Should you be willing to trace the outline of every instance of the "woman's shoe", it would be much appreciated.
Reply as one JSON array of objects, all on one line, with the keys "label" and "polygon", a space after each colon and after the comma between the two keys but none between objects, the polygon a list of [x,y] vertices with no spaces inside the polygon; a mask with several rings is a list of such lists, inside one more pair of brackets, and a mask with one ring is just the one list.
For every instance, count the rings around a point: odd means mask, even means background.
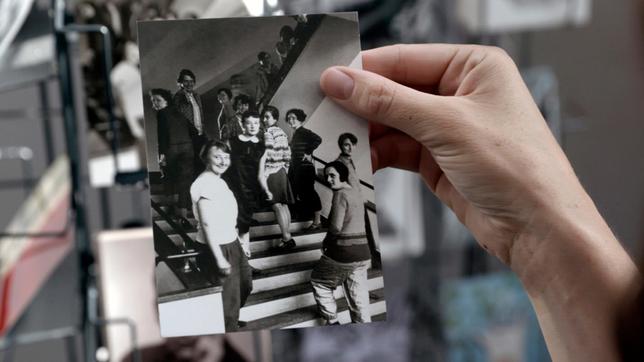
[{"label": "woman's shoe", "polygon": [[321,230],[322,226],[321,227],[321,223],[313,223],[306,229],[304,230],[307,232],[313,232]]},{"label": "woman's shoe", "polygon": [[291,238],[292,239],[290,239],[286,241],[282,241],[276,248],[276,249],[281,250],[286,250],[294,248],[296,245],[296,244],[295,240]]},{"label": "woman's shoe", "polygon": [[180,226],[185,230],[183,231],[188,231],[192,229],[193,227],[191,223],[185,218],[184,217],[180,217],[179,220],[179,222]]}]

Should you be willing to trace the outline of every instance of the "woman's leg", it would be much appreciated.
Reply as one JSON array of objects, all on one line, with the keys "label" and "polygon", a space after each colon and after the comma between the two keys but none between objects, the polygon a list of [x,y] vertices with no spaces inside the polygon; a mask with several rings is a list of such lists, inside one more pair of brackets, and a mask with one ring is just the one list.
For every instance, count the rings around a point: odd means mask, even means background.
[{"label": "woman's leg", "polygon": [[311,276],[311,283],[313,290],[314,298],[317,304],[320,316],[329,324],[334,324],[338,323],[337,308],[334,291],[339,284],[341,284],[345,277],[344,272],[335,261],[323,255],[312,271]]},{"label": "woman's leg", "polygon": [[290,210],[287,204],[282,204],[282,209],[285,215],[287,225],[289,225],[289,230],[292,220]]},{"label": "woman's leg", "polygon": [[274,212],[282,233],[282,240],[287,241],[291,239],[290,227],[290,223],[288,219],[288,210],[286,206],[282,204],[277,203],[272,205],[272,208]]}]

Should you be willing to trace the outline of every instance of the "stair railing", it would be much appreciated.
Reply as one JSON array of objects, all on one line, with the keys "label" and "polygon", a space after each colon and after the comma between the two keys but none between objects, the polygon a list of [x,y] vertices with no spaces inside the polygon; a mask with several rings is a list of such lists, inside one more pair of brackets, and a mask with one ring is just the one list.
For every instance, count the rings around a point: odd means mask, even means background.
[{"label": "stair railing", "polygon": [[295,37],[297,38],[296,42],[290,50],[285,60],[279,69],[278,74],[271,83],[262,98],[259,102],[258,107],[261,109],[268,105],[277,91],[309,41],[315,32],[319,27],[325,15],[321,15],[319,16],[309,17],[307,23],[299,23],[294,30]]}]

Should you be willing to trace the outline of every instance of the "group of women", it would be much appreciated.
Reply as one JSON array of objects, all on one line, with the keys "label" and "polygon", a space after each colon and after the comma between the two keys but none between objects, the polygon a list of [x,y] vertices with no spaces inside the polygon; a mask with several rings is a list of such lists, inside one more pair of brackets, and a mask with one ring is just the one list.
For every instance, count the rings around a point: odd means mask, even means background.
[{"label": "group of women", "polygon": [[[321,229],[321,199],[315,190],[316,172],[312,153],[323,143],[321,137],[303,126],[307,116],[302,109],[291,109],[286,112],[285,120],[294,131],[290,143],[287,135],[277,124],[281,112],[273,106],[265,106],[261,114],[250,109],[242,113],[242,132],[237,136],[224,140],[210,140],[200,149],[199,158],[205,168],[196,178],[191,174],[192,147],[189,121],[173,108],[171,92],[154,88],[150,93],[153,108],[157,111],[159,134],[159,152],[164,158],[165,182],[178,210],[191,206],[197,225],[197,247],[201,252],[197,260],[198,267],[214,282],[221,280],[223,288],[224,319],[226,331],[233,331],[239,328],[239,311],[252,291],[252,269],[247,261],[250,256],[250,227],[255,222],[252,214],[270,205],[280,226],[282,242],[275,248],[285,250],[296,246],[290,230],[293,208],[300,219],[313,220],[307,231],[313,232]],[[334,191],[329,230],[324,242],[324,251],[337,261],[353,263],[369,259],[369,252],[363,253],[366,244],[364,220],[359,212],[363,206],[351,153],[358,140],[353,134],[347,133],[340,136],[338,143],[342,152],[337,161],[328,165],[325,171],[329,184]],[[338,279],[339,274],[325,262],[324,269],[317,268],[317,281],[314,285],[316,299],[326,319],[333,321],[330,304],[326,290],[334,289],[345,280],[329,281],[327,277]],[[177,216],[185,226],[187,214],[182,211]],[[349,304],[359,306],[362,299],[355,298],[358,302]],[[348,298],[356,294],[347,291]],[[364,277],[366,283],[366,267]]]}]

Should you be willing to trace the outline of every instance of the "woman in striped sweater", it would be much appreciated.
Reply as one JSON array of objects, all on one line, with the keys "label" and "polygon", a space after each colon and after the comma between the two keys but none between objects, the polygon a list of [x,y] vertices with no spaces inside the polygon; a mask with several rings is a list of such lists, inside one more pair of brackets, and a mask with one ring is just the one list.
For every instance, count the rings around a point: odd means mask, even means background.
[{"label": "woman in striped sweater", "polygon": [[282,243],[277,247],[282,248],[291,248],[295,246],[295,243],[290,232],[291,215],[288,206],[295,201],[288,178],[288,170],[291,159],[291,151],[288,142],[288,138],[284,131],[276,125],[279,115],[278,109],[270,105],[265,107],[262,116],[265,129],[264,138],[265,152],[260,160],[259,173],[259,182],[271,207],[274,212],[282,233]]}]

